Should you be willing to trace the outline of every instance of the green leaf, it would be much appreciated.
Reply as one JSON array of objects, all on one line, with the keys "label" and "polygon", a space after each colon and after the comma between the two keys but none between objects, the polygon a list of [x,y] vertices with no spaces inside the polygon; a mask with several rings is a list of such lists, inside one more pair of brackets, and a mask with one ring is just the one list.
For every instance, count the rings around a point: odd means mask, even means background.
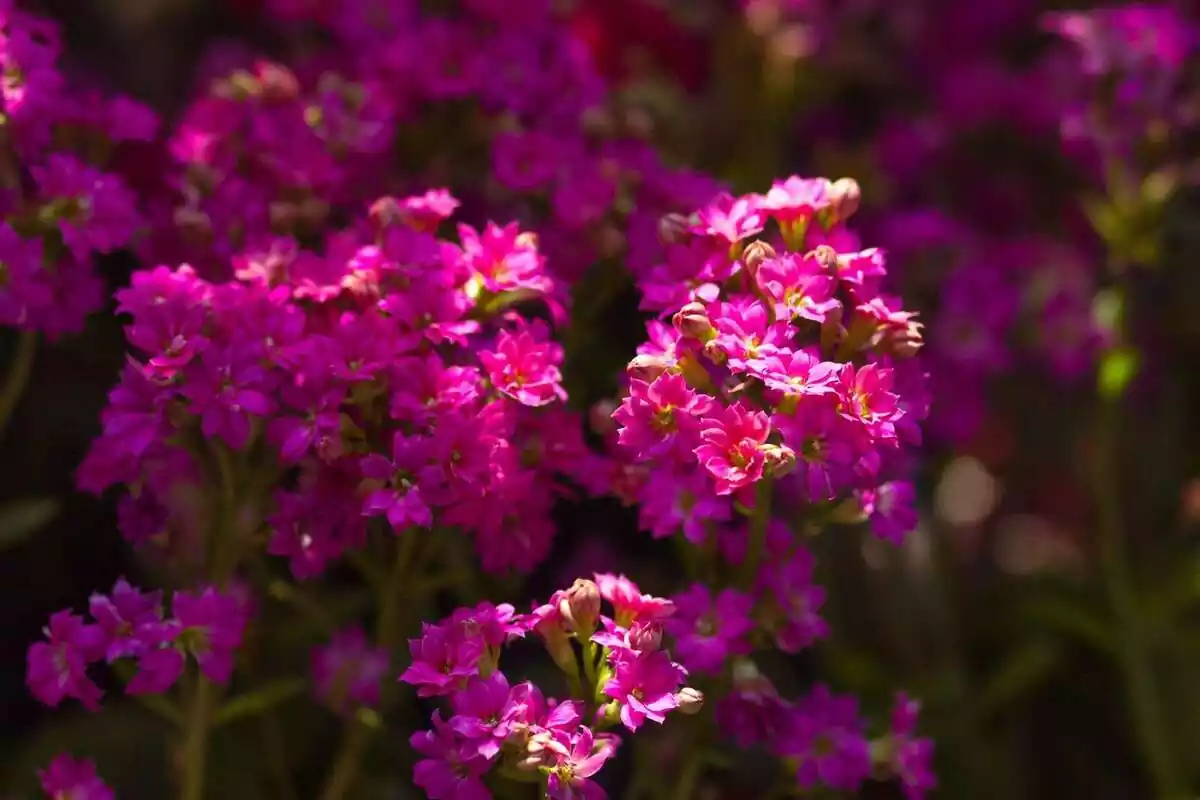
[{"label": "green leaf", "polygon": [[1025,610],[1026,617],[1036,625],[1040,625],[1055,632],[1068,635],[1075,640],[1102,652],[1110,654],[1115,652],[1115,645],[1113,633],[1106,620],[1079,602],[1055,598],[1044,598],[1028,605]]},{"label": "green leaf", "polygon": [[1110,351],[1104,355],[1101,361],[1098,377],[1098,388],[1103,398],[1112,399],[1120,397],[1137,373],[1140,360],[1137,351],[1128,347],[1121,347]]},{"label": "green leaf", "polygon": [[270,683],[254,691],[243,694],[227,702],[213,715],[213,726],[223,725],[244,718],[258,715],[303,693],[309,683],[303,678],[289,678]]},{"label": "green leaf", "polygon": [[28,498],[16,501],[0,508],[0,551],[10,549],[21,544],[56,517],[61,512],[61,503],[57,498],[45,497],[43,498]]},{"label": "green leaf", "polygon": [[1061,660],[1061,648],[1050,641],[1035,641],[1017,650],[1004,660],[988,682],[981,688],[977,698],[977,707],[981,717],[985,717],[1010,704],[1038,686],[1052,674]]}]

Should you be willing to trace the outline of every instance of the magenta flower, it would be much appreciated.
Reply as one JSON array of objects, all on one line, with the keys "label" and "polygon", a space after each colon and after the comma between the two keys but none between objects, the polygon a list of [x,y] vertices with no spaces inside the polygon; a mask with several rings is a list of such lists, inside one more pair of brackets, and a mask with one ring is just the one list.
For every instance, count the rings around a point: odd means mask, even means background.
[{"label": "magenta flower", "polygon": [[818,213],[829,207],[831,201],[829,193],[830,182],[824,178],[809,179],[798,176],[792,176],[784,180],[774,182],[768,192],[759,199],[758,208],[772,217],[782,225],[791,226],[797,223],[805,223]]},{"label": "magenta flower", "polygon": [[499,333],[494,350],[481,351],[478,356],[492,383],[499,391],[526,406],[538,407],[566,399],[566,394],[561,385],[562,376],[558,366],[562,360],[562,347],[546,338],[541,325],[522,326],[514,332],[506,330]]},{"label": "magenta flower", "polygon": [[326,645],[314,649],[311,662],[311,671],[315,693],[320,699],[339,713],[346,713],[357,707],[376,707],[379,702],[381,680],[389,669],[389,655],[386,650],[372,646],[362,628],[355,627],[337,632]]},{"label": "magenta flower", "polygon": [[836,412],[836,394],[823,397],[803,397],[790,414],[777,413],[772,420],[773,425],[780,430],[785,443],[790,446],[797,456],[793,471],[783,480],[800,484],[802,496],[816,503],[832,499],[856,480],[855,467],[863,454],[864,434],[860,426],[847,420]]},{"label": "magenta flower", "polygon": [[656,538],[670,537],[681,531],[688,541],[696,545],[703,545],[710,537],[710,528],[715,523],[727,522],[732,518],[733,508],[729,498],[714,495],[713,483],[707,472],[694,467],[668,472],[664,469],[655,469],[653,480],[646,483],[638,494],[639,524]]},{"label": "magenta flower", "polygon": [[87,676],[86,669],[89,664],[104,658],[106,647],[105,634],[101,626],[85,624],[81,617],[65,610],[53,614],[44,633],[49,641],[35,643],[29,648],[27,656],[27,683],[33,695],[45,705],[58,706],[66,696],[76,698],[88,709],[97,710],[102,693],[98,686]]},{"label": "magenta flower", "polygon": [[778,741],[790,722],[790,704],[780,697],[772,682],[760,673],[751,661],[737,661],[734,665],[734,689],[719,701],[716,711],[716,719],[721,731],[732,739],[739,747],[748,748],[758,744],[768,744]]},{"label": "magenta flower", "polygon": [[891,438],[894,434],[892,423],[902,416],[898,396],[892,393],[892,370],[869,364],[857,369],[851,364],[845,364],[838,375],[839,413],[848,420],[860,422],[877,438]]},{"label": "magenta flower", "polygon": [[257,349],[251,346],[234,346],[219,348],[214,346],[205,350],[197,361],[190,366],[182,392],[190,400],[189,409],[201,419],[201,428],[205,436],[220,438],[231,448],[237,450],[245,446],[250,438],[254,421],[272,413],[274,409],[269,373],[262,367]]},{"label": "magenta flower", "polygon": [[755,411],[739,402],[719,409],[701,420],[701,444],[693,450],[701,464],[715,478],[717,495],[731,494],[762,479],[765,465],[764,445],[770,433],[771,427],[767,415],[760,411]]},{"label": "magenta flower", "polygon": [[486,677],[471,677],[465,687],[449,696],[454,715],[449,721],[450,727],[466,741],[464,748],[468,750],[472,748],[479,755],[491,761],[498,754],[501,746],[510,733],[509,727],[505,720],[510,698],[510,687],[503,673],[497,671]]},{"label": "magenta flower", "polygon": [[619,741],[614,735],[594,735],[591,729],[581,725],[573,735],[561,730],[554,730],[546,746],[552,757],[547,778],[547,797],[551,800],[604,800],[608,796],[597,784],[590,780],[614,754]]},{"label": "magenta flower", "polygon": [[709,411],[713,402],[711,397],[692,390],[683,376],[672,373],[665,373],[650,383],[634,379],[630,381],[629,393],[611,417],[621,426],[618,435],[618,443],[633,450],[638,458],[649,459],[675,454],[681,458],[697,445],[700,431],[699,417]]},{"label": "magenta flower", "polygon": [[31,171],[42,195],[49,198],[64,242],[76,260],[86,263],[93,252],[108,253],[127,245],[141,223],[135,197],[119,178],[99,171],[69,155],[51,154],[44,165],[31,167]]},{"label": "magenta flower", "polygon": [[836,362],[822,361],[815,349],[797,349],[792,351],[766,357],[754,363],[750,371],[770,388],[788,395],[828,395],[835,393],[834,382],[842,365]]},{"label": "magenta flower", "polygon": [[875,489],[862,493],[861,501],[872,533],[881,538],[898,545],[902,544],[907,534],[916,528],[919,518],[915,505],[916,498],[914,485],[907,481],[893,481],[881,485]]},{"label": "magenta flower", "polygon": [[603,687],[604,694],[620,702],[620,720],[631,731],[635,731],[647,720],[662,724],[668,712],[678,707],[677,693],[687,673],[685,669],[672,661],[666,651],[657,650],[631,654],[614,662],[615,674]]},{"label": "magenta flower", "polygon": [[937,787],[937,779],[932,768],[934,745],[930,739],[916,737],[916,726],[920,705],[902,693],[896,696],[892,714],[890,737],[891,766],[899,780],[907,800],[923,800],[926,794]]},{"label": "magenta flower", "polygon": [[202,675],[217,683],[227,683],[233,672],[235,651],[241,645],[249,614],[249,609],[244,599],[233,592],[222,592],[213,587],[208,587],[198,594],[190,592],[176,592],[172,601],[172,609],[180,627],[179,643],[196,657]]},{"label": "magenta flower", "polygon": [[105,658],[109,663],[123,657],[138,657],[160,638],[157,634],[164,624],[162,617],[162,592],[144,593],[131,586],[124,578],[119,578],[110,595],[93,594],[89,603],[89,611],[105,634],[106,640]]},{"label": "magenta flower", "polygon": [[783,319],[803,319],[818,323],[825,322],[830,313],[840,308],[840,302],[834,297],[837,286],[837,279],[828,273],[812,253],[805,254],[785,253],[776,258],[768,259],[760,265],[755,277],[763,292],[776,303],[776,315]]},{"label": "magenta flower", "polygon": [[431,697],[451,694],[462,689],[470,678],[479,675],[479,664],[485,649],[485,643],[480,635],[466,636],[461,626],[446,627],[424,624],[421,638],[408,640],[412,663],[398,679],[417,687],[418,697]]},{"label": "magenta flower", "polygon": [[675,612],[674,604],[668,600],[641,593],[637,586],[625,576],[606,573],[596,573],[594,578],[603,599],[614,606],[614,618],[618,626],[627,628],[635,622],[649,622],[664,619]]},{"label": "magenta flower", "polygon": [[[457,253],[462,263],[471,273],[477,290],[481,288],[493,294],[510,291],[527,290],[548,295],[553,288],[553,283],[545,273],[543,259],[537,250],[534,238],[521,232],[515,223],[502,228],[489,223],[481,233],[466,225],[458,226],[462,249]],[[472,291],[469,283],[468,294]]]},{"label": "magenta flower", "polygon": [[759,209],[759,199],[754,196],[736,197],[727,193],[721,193],[696,213],[697,222],[692,228],[694,232],[714,239],[726,246],[731,246],[762,231],[764,226],[764,218]]},{"label": "magenta flower", "polygon": [[817,614],[826,598],[825,590],[814,582],[814,561],[809,551],[799,546],[789,559],[770,561],[760,573],[760,585],[773,600],[779,611],[781,617],[774,632],[775,644],[781,650],[788,653],[796,653],[828,635],[828,624]]},{"label": "magenta flower", "polygon": [[186,665],[186,658],[183,652],[173,645],[172,640],[178,635],[179,629],[176,624],[164,629],[164,636],[158,647],[145,652],[138,658],[138,671],[130,680],[126,687],[126,694],[135,695],[163,694],[174,685],[182,675]]},{"label": "magenta flower", "polygon": [[67,753],[60,753],[43,769],[37,771],[41,787],[50,800],[113,800],[115,796],[113,790],[106,785],[97,774],[94,761],[82,759],[77,760]]},{"label": "magenta flower", "polygon": [[366,495],[362,513],[367,516],[385,516],[397,535],[416,535],[409,527],[427,528],[433,524],[433,515],[422,494],[422,484],[435,479],[434,467],[430,463],[430,443],[424,439],[407,436],[398,430],[392,437],[392,455],[390,459],[377,453],[368,454],[359,462],[362,474],[368,487],[377,486]]},{"label": "magenta flower", "polygon": [[425,757],[414,766],[413,782],[425,791],[430,800],[491,800],[492,796],[481,779],[490,770],[491,762],[468,747],[448,723],[443,722],[439,712],[435,711],[432,718],[433,729],[416,733],[410,739],[411,746]]},{"label": "magenta flower", "polygon": [[855,791],[871,772],[870,746],[863,733],[856,700],[852,697],[833,695],[825,685],[819,685],[793,708],[788,728],[778,746],[781,753],[797,763],[797,783],[802,790],[821,784],[836,790]]},{"label": "magenta flower", "polygon": [[695,584],[690,589],[672,598],[678,612],[664,623],[667,632],[676,638],[675,652],[684,666],[691,670],[711,674],[719,674],[731,655],[743,655],[750,652],[749,635],[756,627],[751,615],[755,603],[752,597],[732,589],[724,589],[714,598],[712,591],[702,584]]},{"label": "magenta flower", "polygon": [[751,370],[755,361],[772,356],[779,356],[790,348],[790,326],[785,322],[771,322],[767,308],[757,298],[744,298],[714,305],[710,310],[710,319],[717,332],[713,344],[728,360],[729,368],[738,371]]}]

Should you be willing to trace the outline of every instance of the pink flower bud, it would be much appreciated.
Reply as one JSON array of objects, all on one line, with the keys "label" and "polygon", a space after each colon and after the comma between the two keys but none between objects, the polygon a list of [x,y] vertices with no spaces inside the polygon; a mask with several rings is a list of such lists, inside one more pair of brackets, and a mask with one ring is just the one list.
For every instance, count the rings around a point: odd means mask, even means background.
[{"label": "pink flower bud", "polygon": [[631,378],[651,382],[664,373],[672,366],[668,360],[660,356],[645,354],[639,354],[632,359],[627,366],[626,370]]},{"label": "pink flower bud", "polygon": [[691,716],[699,713],[702,709],[704,704],[705,698],[703,693],[696,689],[691,687],[685,687],[676,694],[676,699],[680,713]]},{"label": "pink flower bud", "polygon": [[690,226],[686,218],[679,214],[667,214],[660,219],[658,225],[658,236],[661,243],[666,246],[682,244],[690,234]]},{"label": "pink flower bud", "polygon": [[709,342],[716,334],[706,308],[703,303],[691,302],[684,306],[673,317],[673,325],[682,336]]},{"label": "pink flower bud", "polygon": [[861,199],[861,190],[857,181],[851,178],[841,178],[831,184],[828,191],[830,206],[835,222],[843,222],[850,218],[858,210]]},{"label": "pink flower bud", "polygon": [[662,625],[655,623],[637,624],[629,631],[629,645],[640,652],[656,651],[661,648],[663,635]]},{"label": "pink flower bud", "polygon": [[596,627],[601,605],[601,597],[598,586],[592,581],[578,578],[559,600],[558,608],[560,613],[569,626],[583,636],[590,636]]},{"label": "pink flower bud", "polygon": [[763,262],[777,257],[777,251],[766,241],[756,240],[747,245],[742,256],[743,263],[752,280],[756,278],[759,267]]}]

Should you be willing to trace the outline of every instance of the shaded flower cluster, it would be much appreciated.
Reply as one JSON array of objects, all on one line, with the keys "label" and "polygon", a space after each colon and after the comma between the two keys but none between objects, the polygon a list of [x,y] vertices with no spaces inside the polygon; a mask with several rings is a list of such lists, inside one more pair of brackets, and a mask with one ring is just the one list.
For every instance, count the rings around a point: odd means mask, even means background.
[{"label": "shaded flower cluster", "polygon": [[4,219],[0,226],[0,324],[56,335],[81,330],[85,316],[103,306],[106,292],[95,268],[96,257],[128,247],[143,225],[137,195],[132,187],[129,159],[157,136],[157,119],[150,110],[123,96],[105,97],[68,83],[61,71],[62,41],[53,22],[14,9],[9,1],[0,5],[0,59],[5,77],[0,90],[0,205]]}]

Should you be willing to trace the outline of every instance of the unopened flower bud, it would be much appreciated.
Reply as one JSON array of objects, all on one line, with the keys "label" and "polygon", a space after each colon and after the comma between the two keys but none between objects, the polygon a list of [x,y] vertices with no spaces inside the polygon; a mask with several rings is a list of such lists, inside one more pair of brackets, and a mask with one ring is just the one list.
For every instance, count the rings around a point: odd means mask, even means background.
[{"label": "unopened flower bud", "polygon": [[742,256],[743,263],[748,273],[752,279],[756,278],[758,270],[763,262],[777,257],[777,252],[768,242],[757,240],[747,244]]},{"label": "unopened flower bud", "polygon": [[795,467],[796,459],[794,451],[785,445],[776,445],[768,444],[761,447],[764,456],[766,471],[773,478],[778,478],[787,474]]},{"label": "unopened flower bud", "polygon": [[898,327],[889,331],[885,338],[884,343],[889,353],[894,357],[900,359],[906,359],[915,356],[923,346],[922,324],[914,320],[910,320],[903,328]]},{"label": "unopened flower bud", "polygon": [[838,262],[838,255],[835,249],[827,245],[819,245],[808,254],[828,272],[836,275]]},{"label": "unopened flower bud", "polygon": [[670,361],[664,357],[646,354],[639,354],[632,359],[627,366],[626,371],[629,376],[636,379],[651,382],[658,377],[668,371],[672,365]]},{"label": "unopened flower bud", "polygon": [[583,636],[589,636],[595,631],[600,611],[601,599],[598,587],[593,581],[585,579],[577,579],[559,600],[559,612],[571,627]]},{"label": "unopened flower bud", "polygon": [[368,212],[369,220],[373,229],[377,234],[390,227],[403,222],[403,211],[397,198],[390,196],[383,196],[374,201],[371,205]]},{"label": "unopened flower bud", "polygon": [[639,652],[651,652],[660,649],[662,644],[663,632],[661,625],[653,623],[637,624],[629,631],[629,642],[632,647]]},{"label": "unopened flower bud", "polygon": [[685,715],[693,715],[697,714],[702,710],[705,699],[703,693],[696,689],[691,687],[685,687],[676,694],[676,700],[678,704],[678,710]]},{"label": "unopened flower bud", "polygon": [[661,217],[658,224],[658,236],[661,243],[665,246],[680,244],[684,242],[690,234],[690,224],[685,216],[673,213]]},{"label": "unopened flower bud", "polygon": [[289,101],[299,96],[300,86],[297,77],[290,69],[278,64],[268,64],[261,69],[258,77],[261,94],[264,100],[275,101]]},{"label": "unopened flower bud", "polygon": [[844,222],[856,213],[859,207],[861,199],[861,190],[857,181],[851,178],[841,178],[831,184],[828,191],[830,205],[835,222]]},{"label": "unopened flower bud", "polygon": [[682,336],[703,341],[708,341],[716,334],[704,304],[699,302],[689,302],[680,309],[673,317],[673,325]]}]

